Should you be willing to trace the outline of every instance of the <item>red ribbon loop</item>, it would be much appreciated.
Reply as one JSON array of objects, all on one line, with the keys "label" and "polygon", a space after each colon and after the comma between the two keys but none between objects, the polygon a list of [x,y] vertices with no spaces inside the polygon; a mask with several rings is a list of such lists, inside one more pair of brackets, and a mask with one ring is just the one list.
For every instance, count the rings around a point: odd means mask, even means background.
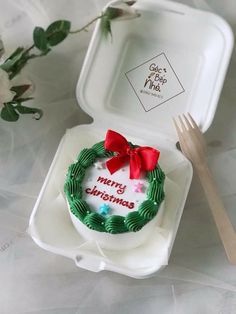
[{"label": "red ribbon loop", "polygon": [[134,147],[136,148],[131,147],[127,140],[120,134],[112,130],[108,130],[106,135],[104,147],[108,150],[117,153],[117,155],[113,157],[106,162],[106,165],[110,173],[112,174],[121,168],[129,162],[130,164],[130,179],[138,179],[140,176],[142,171],[152,171],[156,166],[159,158],[160,152],[152,147]]}]

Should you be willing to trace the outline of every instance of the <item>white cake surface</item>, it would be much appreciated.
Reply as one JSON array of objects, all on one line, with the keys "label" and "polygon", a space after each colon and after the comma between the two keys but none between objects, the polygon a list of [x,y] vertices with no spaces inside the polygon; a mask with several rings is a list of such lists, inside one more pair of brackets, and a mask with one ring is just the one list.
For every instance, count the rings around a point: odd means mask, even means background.
[{"label": "white cake surface", "polygon": [[[146,199],[146,192],[148,184],[147,180],[143,178],[137,179],[129,179],[129,165],[125,166],[111,175],[105,164],[106,160],[111,158],[100,158],[92,166],[86,169],[86,173],[82,183],[83,193],[83,198],[90,206],[95,211],[99,211],[99,206],[103,204],[109,205],[111,215],[117,215],[126,216],[130,212],[136,210],[141,203]],[[98,195],[93,195],[98,193],[102,192]]]}]

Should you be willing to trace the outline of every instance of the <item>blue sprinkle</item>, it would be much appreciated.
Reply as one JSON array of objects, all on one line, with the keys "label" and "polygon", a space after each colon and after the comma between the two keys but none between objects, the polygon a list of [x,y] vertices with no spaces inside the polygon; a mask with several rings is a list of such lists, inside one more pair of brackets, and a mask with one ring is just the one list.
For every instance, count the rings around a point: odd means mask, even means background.
[{"label": "blue sprinkle", "polygon": [[110,206],[106,204],[101,204],[103,205],[100,205],[99,209],[99,213],[102,215],[107,215],[110,211],[111,210]]}]

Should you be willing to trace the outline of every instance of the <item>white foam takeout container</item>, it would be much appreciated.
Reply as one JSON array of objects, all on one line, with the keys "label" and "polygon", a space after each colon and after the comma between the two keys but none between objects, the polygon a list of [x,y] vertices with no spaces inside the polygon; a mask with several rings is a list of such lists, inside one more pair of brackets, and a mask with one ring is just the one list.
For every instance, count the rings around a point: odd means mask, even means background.
[{"label": "white foam takeout container", "polygon": [[[79,104],[94,120],[92,124],[78,126],[68,131],[62,139],[30,218],[29,231],[34,241],[41,247],[47,250],[73,259],[77,266],[93,271],[109,270],[136,278],[144,278],[152,275],[167,265],[178,227],[192,178],[192,168],[190,163],[176,148],[177,137],[171,118],[185,112],[190,112],[204,133],[212,122],[230,58],[233,45],[233,37],[229,25],[220,17],[211,13],[198,10],[171,1],[147,1],[138,1],[135,6],[142,16],[131,20],[112,22],[112,40],[102,38],[100,21],[97,23],[84,63],[76,91]],[[104,138],[108,128],[118,131],[133,143],[157,147],[161,152],[160,163],[167,176],[165,208],[161,225],[156,227],[145,244],[132,250],[114,251],[101,249],[97,243],[84,241],[72,225],[63,194],[63,186],[67,168],[75,159],[82,148],[91,146]]]}]

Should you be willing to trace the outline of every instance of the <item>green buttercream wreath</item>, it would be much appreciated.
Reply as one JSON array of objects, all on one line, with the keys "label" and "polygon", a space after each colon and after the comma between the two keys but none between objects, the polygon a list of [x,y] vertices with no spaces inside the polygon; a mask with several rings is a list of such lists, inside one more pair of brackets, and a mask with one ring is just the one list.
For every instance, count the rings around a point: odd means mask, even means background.
[{"label": "green buttercream wreath", "polygon": [[84,224],[89,228],[96,231],[114,234],[129,232],[137,232],[150,221],[155,217],[163,200],[165,195],[164,188],[165,175],[158,164],[155,169],[146,173],[146,177],[149,183],[149,186],[146,193],[147,199],[140,204],[137,211],[132,211],[125,216],[113,215],[106,217],[96,212],[92,211],[90,207],[83,198],[82,185],[86,170],[88,167],[92,166],[96,159],[115,156],[113,152],[109,151],[104,148],[104,141],[101,141],[92,146],[92,148],[84,148],[80,153],[76,162],[70,165],[67,174],[64,190],[71,212]]}]

